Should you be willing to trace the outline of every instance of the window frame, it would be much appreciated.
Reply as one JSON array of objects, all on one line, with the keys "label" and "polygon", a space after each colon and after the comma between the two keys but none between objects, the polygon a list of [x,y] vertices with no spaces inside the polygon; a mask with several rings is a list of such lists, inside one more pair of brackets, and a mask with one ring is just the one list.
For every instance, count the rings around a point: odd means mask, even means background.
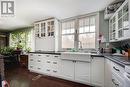
[{"label": "window frame", "polygon": [[[65,19],[61,20],[61,27],[62,25],[62,23],[73,20],[75,20],[75,27],[74,30],[75,28],[74,32],[75,30],[74,37],[74,49],[83,50],[97,50],[99,47],[98,36],[99,38],[99,12],[94,12],[94,13],[82,15],[77,16]],[[95,20],[96,18],[95,23],[95,33],[94,31],[95,35],[95,48],[86,48],[80,49],[79,46],[79,19],[86,18],[86,17],[91,18],[93,16],[95,16]],[[61,28],[61,48],[63,51],[68,50],[72,49],[70,48],[62,48],[62,27]],[[87,32],[83,33],[86,34],[86,33]],[[90,32],[88,33],[93,33],[91,32]]]},{"label": "window frame", "polygon": [[[71,19],[73,20],[68,20],[64,22],[61,23],[61,47],[63,50],[67,50],[72,49],[74,48],[62,48],[62,36],[74,35],[74,41],[73,39],[74,43],[74,45],[73,43],[75,49],[75,33],[76,31],[75,26],[76,22],[75,24],[75,19]],[[74,33],[64,34],[62,34],[62,29],[63,31],[62,27],[63,27],[62,23],[68,22],[72,22],[70,21],[74,21]]]}]

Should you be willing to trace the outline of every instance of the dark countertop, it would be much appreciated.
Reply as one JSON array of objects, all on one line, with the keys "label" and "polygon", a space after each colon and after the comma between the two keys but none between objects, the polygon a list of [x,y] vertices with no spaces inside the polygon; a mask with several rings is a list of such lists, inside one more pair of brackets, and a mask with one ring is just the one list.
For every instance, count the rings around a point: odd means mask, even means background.
[{"label": "dark countertop", "polygon": [[[94,53],[92,53],[91,56],[94,57],[104,57],[120,65],[124,67],[126,65],[130,65],[130,58],[122,56],[116,56],[109,53],[103,53],[105,54],[98,53],[100,54]],[[41,52],[30,52],[28,53],[42,54],[48,54],[57,55],[61,55],[61,52],[49,51],[43,51]]]},{"label": "dark countertop", "polygon": [[50,51],[43,51],[39,52],[29,52],[29,53],[42,54],[50,54],[57,55],[61,55],[61,53],[60,52]]},{"label": "dark countertop", "polygon": [[112,54],[105,53],[103,54],[93,54],[90,56],[95,57],[104,57],[120,65],[124,67],[126,65],[130,65],[130,58],[129,57],[121,56],[112,55]]}]

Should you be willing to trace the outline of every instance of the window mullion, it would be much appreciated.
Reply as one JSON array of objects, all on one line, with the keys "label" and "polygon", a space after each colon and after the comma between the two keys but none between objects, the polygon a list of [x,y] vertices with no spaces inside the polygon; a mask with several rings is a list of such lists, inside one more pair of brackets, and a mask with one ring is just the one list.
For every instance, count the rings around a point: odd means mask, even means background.
[{"label": "window mullion", "polygon": [[78,19],[75,19],[75,30],[74,43],[74,48],[77,49],[78,49],[78,45],[79,37],[78,39],[79,34],[78,36],[79,30],[79,24]]}]

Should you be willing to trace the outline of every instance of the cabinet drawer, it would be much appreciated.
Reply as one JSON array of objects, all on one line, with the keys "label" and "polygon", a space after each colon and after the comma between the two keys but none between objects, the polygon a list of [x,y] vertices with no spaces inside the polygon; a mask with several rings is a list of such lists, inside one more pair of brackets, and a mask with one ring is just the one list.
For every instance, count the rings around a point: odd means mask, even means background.
[{"label": "cabinet drawer", "polygon": [[29,58],[35,58],[35,54],[31,53],[29,54]]},{"label": "cabinet drawer", "polygon": [[35,57],[38,58],[45,58],[47,56],[44,54],[35,54]]},{"label": "cabinet drawer", "polygon": [[125,70],[124,69],[124,68],[117,64],[113,62],[112,63],[112,72],[114,73],[122,76]]},{"label": "cabinet drawer", "polygon": [[119,76],[113,73],[112,76],[112,87],[124,87],[124,80]]},{"label": "cabinet drawer", "polygon": [[53,69],[52,70],[52,76],[59,76],[60,72],[59,74],[59,70]]},{"label": "cabinet drawer", "polygon": [[67,60],[71,60],[82,61],[91,62],[91,60],[92,60],[90,55],[82,55],[70,54],[62,54],[61,57],[61,59]]},{"label": "cabinet drawer", "polygon": [[30,65],[28,66],[29,70],[36,70],[34,66],[32,65]]}]

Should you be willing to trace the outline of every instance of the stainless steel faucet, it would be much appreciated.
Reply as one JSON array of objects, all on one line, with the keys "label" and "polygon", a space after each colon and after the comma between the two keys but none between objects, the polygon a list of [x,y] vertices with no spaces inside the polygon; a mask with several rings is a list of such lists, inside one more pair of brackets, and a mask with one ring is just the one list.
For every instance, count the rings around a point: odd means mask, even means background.
[{"label": "stainless steel faucet", "polygon": [[80,47],[79,45],[80,49],[82,49],[82,43],[83,42],[79,41]]}]

